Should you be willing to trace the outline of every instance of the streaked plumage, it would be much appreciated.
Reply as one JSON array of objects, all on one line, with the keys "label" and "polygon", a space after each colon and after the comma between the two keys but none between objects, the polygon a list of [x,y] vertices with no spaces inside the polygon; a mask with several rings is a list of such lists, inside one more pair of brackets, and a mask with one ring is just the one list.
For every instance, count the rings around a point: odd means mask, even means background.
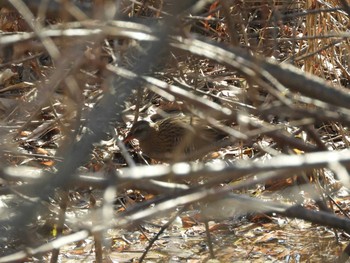
[{"label": "streaked plumage", "polygon": [[127,142],[133,139],[137,139],[144,154],[153,159],[166,162],[173,161],[194,160],[204,156],[209,152],[204,150],[214,143],[225,136],[223,133],[213,128],[209,127],[205,121],[197,117],[181,116],[183,117],[171,117],[163,119],[153,123],[143,120],[135,123],[124,141]]}]

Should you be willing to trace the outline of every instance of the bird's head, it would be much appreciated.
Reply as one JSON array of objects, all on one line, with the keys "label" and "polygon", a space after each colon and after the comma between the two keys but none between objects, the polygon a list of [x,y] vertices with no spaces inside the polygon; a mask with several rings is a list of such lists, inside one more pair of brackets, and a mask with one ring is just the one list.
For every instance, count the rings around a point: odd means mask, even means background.
[{"label": "bird's head", "polygon": [[142,120],[135,123],[130,130],[128,134],[124,140],[124,143],[126,143],[132,140],[133,139],[143,140],[150,136],[150,134],[152,131],[152,126],[148,121]]}]

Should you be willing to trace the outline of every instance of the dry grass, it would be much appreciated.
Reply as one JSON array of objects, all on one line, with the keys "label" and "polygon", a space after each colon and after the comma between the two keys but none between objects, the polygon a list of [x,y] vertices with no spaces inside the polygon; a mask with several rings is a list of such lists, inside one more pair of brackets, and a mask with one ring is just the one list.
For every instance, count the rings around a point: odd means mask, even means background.
[{"label": "dry grass", "polygon": [[[4,234],[0,242],[1,262],[67,259],[104,261],[122,259],[157,262],[173,259],[201,262],[211,257],[224,261],[318,261],[345,260],[350,229],[347,216],[350,159],[349,142],[350,105],[349,84],[349,7],[341,1],[219,1],[190,3],[169,1],[76,1],[49,2],[8,0],[0,3],[0,96],[2,175],[1,180],[2,214],[0,226]],[[124,146],[122,140],[133,122],[139,119],[158,119],[174,112],[199,116],[215,127],[224,121],[228,144],[218,152],[192,163],[158,164],[141,155],[136,144]],[[195,239],[185,243],[179,236],[188,236],[192,234]],[[161,237],[165,232],[171,237],[168,241]],[[224,240],[225,248],[216,240]]]}]

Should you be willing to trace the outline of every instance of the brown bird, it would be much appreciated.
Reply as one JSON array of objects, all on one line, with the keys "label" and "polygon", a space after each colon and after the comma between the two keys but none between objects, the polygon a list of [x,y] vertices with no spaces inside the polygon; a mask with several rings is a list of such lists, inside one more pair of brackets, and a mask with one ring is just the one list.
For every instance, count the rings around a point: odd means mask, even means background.
[{"label": "brown bird", "polygon": [[137,139],[141,148],[143,153],[149,157],[155,160],[166,162],[190,160],[194,160],[204,156],[214,148],[216,142],[226,136],[223,132],[208,126],[207,122],[197,117],[181,116],[170,117],[151,123],[144,120],[139,121],[134,124],[124,141],[124,142],[128,142],[133,139]]}]

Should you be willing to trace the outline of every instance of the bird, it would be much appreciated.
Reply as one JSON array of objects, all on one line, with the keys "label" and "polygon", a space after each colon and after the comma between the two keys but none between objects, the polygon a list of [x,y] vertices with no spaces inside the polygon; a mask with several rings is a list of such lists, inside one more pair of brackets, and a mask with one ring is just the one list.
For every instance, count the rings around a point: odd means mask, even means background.
[{"label": "bird", "polygon": [[205,156],[211,150],[215,147],[215,143],[226,136],[226,134],[219,130],[209,126],[207,122],[204,120],[194,116],[172,116],[157,121],[153,123],[145,120],[137,121],[131,128],[124,141],[124,144],[134,139],[138,140],[140,148],[145,155],[154,160],[163,162],[190,161],[198,159]]}]

